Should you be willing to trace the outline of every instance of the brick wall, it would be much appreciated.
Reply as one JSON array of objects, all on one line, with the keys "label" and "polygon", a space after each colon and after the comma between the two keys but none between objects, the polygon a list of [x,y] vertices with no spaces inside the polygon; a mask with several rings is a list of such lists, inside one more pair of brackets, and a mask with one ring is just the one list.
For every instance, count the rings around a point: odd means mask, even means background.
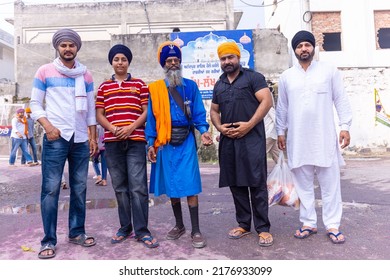
[{"label": "brick wall", "polygon": [[316,43],[321,51],[324,51],[323,46],[322,48],[323,42],[323,33],[342,32],[341,21],[341,13],[339,12],[313,12],[312,15],[312,31],[316,39]]},{"label": "brick wall", "polygon": [[[378,30],[381,28],[390,28],[390,10],[383,10],[381,11],[374,11],[374,18],[375,34],[378,35]],[[381,49],[378,42],[378,36],[376,36],[376,49]]]}]

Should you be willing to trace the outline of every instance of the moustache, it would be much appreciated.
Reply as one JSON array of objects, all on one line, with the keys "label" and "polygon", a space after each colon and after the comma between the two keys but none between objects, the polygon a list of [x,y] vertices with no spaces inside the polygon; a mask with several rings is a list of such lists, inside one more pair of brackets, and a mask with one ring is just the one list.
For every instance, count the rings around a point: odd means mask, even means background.
[{"label": "moustache", "polygon": [[168,71],[173,70],[177,70],[181,69],[177,66],[172,66],[168,68]]}]

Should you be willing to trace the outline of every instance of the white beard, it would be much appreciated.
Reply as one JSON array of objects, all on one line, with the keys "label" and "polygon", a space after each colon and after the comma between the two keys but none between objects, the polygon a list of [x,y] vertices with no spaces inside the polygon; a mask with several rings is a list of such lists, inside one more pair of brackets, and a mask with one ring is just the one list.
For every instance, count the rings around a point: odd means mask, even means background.
[{"label": "white beard", "polygon": [[169,85],[172,86],[181,86],[182,84],[182,73],[181,69],[173,70],[171,70],[166,67],[164,67],[166,79],[169,81]]}]

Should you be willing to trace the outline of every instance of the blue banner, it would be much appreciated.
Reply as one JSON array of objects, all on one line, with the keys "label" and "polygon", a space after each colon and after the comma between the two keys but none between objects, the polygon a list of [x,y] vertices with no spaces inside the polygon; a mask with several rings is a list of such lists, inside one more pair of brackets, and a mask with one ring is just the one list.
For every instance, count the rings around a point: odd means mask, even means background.
[{"label": "blue banner", "polygon": [[12,128],[12,126],[0,126],[0,137],[10,137]]},{"label": "blue banner", "polygon": [[181,47],[182,53],[182,68],[183,76],[193,80],[197,83],[203,99],[211,99],[214,85],[222,73],[218,56],[217,51],[218,46],[222,43],[232,41],[236,42],[240,49],[241,53],[240,63],[244,67],[254,69],[253,49],[252,30],[226,30],[224,31],[184,32],[176,32],[170,34],[170,38]]}]

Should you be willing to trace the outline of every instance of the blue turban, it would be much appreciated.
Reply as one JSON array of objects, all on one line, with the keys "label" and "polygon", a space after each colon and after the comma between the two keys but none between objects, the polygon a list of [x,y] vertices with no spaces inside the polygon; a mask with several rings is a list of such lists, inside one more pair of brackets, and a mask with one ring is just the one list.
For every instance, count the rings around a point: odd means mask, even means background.
[{"label": "blue turban", "polygon": [[52,42],[54,48],[57,49],[60,43],[64,41],[71,41],[77,46],[77,50],[79,51],[81,47],[82,44],[81,39],[78,33],[71,29],[60,29],[53,35]]},{"label": "blue turban", "polygon": [[177,57],[180,61],[181,63],[181,52],[180,47],[173,42],[171,41],[167,41],[163,43],[159,46],[159,47],[157,55],[158,61],[162,67],[164,67],[166,62],[166,59],[169,57]]},{"label": "blue turban", "polygon": [[307,42],[311,43],[312,46],[315,47],[315,39],[314,35],[310,32],[303,30],[296,33],[291,42],[294,52],[299,43],[303,42]]},{"label": "blue turban", "polygon": [[108,59],[110,64],[112,65],[113,58],[114,58],[116,54],[120,53],[126,56],[127,59],[129,63],[130,64],[132,60],[132,53],[130,49],[126,46],[121,44],[117,44],[111,48],[108,54]]}]

